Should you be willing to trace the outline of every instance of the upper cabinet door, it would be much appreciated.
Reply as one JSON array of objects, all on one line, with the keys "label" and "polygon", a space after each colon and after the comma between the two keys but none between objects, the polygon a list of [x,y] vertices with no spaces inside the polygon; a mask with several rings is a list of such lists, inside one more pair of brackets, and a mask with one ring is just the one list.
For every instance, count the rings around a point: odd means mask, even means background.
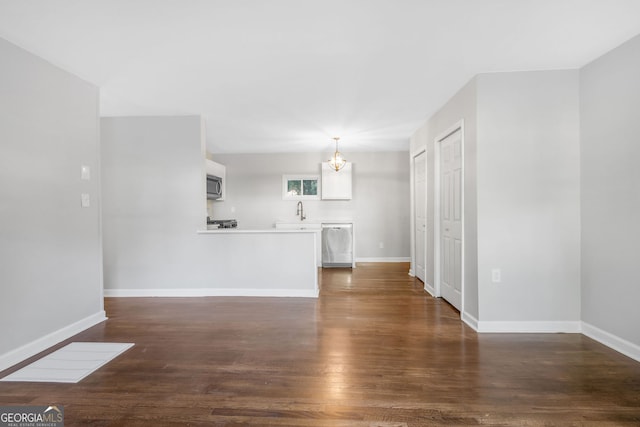
[{"label": "upper cabinet door", "polygon": [[348,200],[352,199],[352,163],[348,162],[343,168],[336,172],[328,163],[324,162],[322,165],[322,181],[321,192],[323,200]]}]

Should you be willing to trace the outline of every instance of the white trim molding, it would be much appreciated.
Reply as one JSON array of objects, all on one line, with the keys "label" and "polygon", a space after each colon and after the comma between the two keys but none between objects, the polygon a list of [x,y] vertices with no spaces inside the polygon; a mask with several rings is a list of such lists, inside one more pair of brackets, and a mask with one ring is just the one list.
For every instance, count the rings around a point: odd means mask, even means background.
[{"label": "white trim molding", "polygon": [[462,312],[461,315],[461,320],[477,332],[479,331],[478,325],[479,323],[478,319],[471,315],[467,312]]},{"label": "white trim molding", "polygon": [[106,297],[196,297],[219,296],[266,297],[288,297],[317,298],[320,290],[278,289],[233,288],[180,288],[178,289],[105,289],[104,293]]},{"label": "white trim molding", "polygon": [[0,356],[0,371],[7,369],[57,344],[97,324],[107,320],[105,311],[100,311],[94,314],[62,328],[6,353]]},{"label": "white trim molding", "polygon": [[435,290],[434,286],[426,282],[424,282],[424,290],[430,294],[431,296],[436,297]]},{"label": "white trim molding", "polygon": [[639,362],[640,362],[640,346],[594,326],[586,322],[582,322],[582,333],[586,336],[614,350]]},{"label": "white trim molding", "polygon": [[586,322],[572,321],[526,321],[522,322],[496,321],[478,321],[477,319],[465,312],[461,314],[461,320],[479,333],[580,333],[606,346],[611,349],[640,362],[640,346],[594,326]]},{"label": "white trim molding", "polygon": [[411,257],[362,257],[356,259],[356,263],[360,262],[363,263],[394,263],[407,262],[411,262]]},{"label": "white trim molding", "polygon": [[581,333],[581,321],[476,321],[477,325],[477,331],[481,333]]}]

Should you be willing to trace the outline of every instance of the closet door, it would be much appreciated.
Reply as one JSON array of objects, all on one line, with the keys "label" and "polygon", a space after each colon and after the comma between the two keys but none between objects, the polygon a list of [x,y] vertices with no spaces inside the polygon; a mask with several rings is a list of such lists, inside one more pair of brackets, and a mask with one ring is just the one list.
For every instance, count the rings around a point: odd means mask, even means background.
[{"label": "closet door", "polygon": [[462,145],[461,130],[457,130],[448,136],[440,142],[440,255],[440,289],[442,297],[459,310],[461,310],[462,295]]},{"label": "closet door", "polygon": [[414,213],[415,235],[415,275],[426,284],[426,250],[427,228],[426,205],[426,161],[427,155],[425,151],[414,157]]}]

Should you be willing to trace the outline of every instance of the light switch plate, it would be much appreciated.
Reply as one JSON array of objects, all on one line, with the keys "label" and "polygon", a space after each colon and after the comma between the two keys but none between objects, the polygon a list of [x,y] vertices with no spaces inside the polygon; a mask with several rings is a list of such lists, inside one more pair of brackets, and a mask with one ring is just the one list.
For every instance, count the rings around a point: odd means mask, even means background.
[{"label": "light switch plate", "polygon": [[82,193],[81,196],[81,206],[84,208],[90,207],[90,195],[87,193]]},{"label": "light switch plate", "polygon": [[84,180],[90,180],[91,178],[91,171],[90,166],[84,165],[82,165],[81,168],[81,179]]}]

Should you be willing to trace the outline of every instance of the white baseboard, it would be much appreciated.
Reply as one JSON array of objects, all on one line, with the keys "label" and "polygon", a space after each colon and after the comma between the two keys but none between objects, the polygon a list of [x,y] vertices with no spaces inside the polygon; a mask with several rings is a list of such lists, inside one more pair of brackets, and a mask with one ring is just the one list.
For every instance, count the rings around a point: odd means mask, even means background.
[{"label": "white baseboard", "polygon": [[434,286],[430,285],[429,283],[425,282],[424,285],[424,290],[429,293],[432,297],[436,297],[435,289]]},{"label": "white baseboard", "polygon": [[581,333],[581,322],[577,321],[477,321],[477,331],[481,333]]},{"label": "white baseboard", "polygon": [[195,297],[218,296],[238,296],[261,297],[292,297],[317,298],[319,294],[318,290],[278,289],[228,288],[187,288],[183,289],[104,289],[104,297]]},{"label": "white baseboard", "polygon": [[469,326],[476,331],[478,331],[478,325],[479,321],[475,317],[471,315],[467,312],[463,312],[461,315],[461,320]]},{"label": "white baseboard", "polygon": [[582,333],[586,336],[593,339],[610,348],[622,354],[640,362],[640,346],[626,340],[594,326],[586,322],[582,322]]},{"label": "white baseboard", "polygon": [[369,263],[393,263],[406,262],[410,262],[410,257],[366,257],[362,258],[356,258],[356,262]]},{"label": "white baseboard", "polygon": [[106,315],[104,311],[100,311],[94,314],[53,332],[35,340],[16,349],[8,352],[0,356],[0,371],[7,369],[57,344],[97,324],[107,320]]},{"label": "white baseboard", "polygon": [[409,276],[414,277],[415,277],[415,273],[414,273],[413,269],[410,268],[408,274]]}]

